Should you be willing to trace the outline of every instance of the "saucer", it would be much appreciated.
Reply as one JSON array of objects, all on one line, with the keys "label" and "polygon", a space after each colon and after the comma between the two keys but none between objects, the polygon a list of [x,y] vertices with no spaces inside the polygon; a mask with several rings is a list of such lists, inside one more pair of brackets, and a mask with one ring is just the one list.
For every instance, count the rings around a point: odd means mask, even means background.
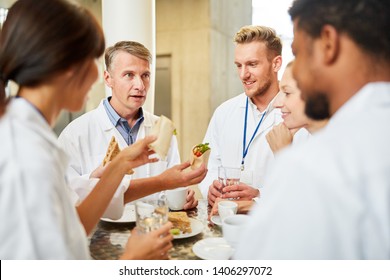
[{"label": "saucer", "polygon": [[212,216],[211,218],[211,222],[216,225],[221,226],[222,226],[222,221],[220,216]]},{"label": "saucer", "polygon": [[219,237],[217,238],[208,238],[201,240],[194,244],[192,249],[195,255],[202,259],[207,260],[228,260],[233,256],[234,250],[227,242],[224,238]]}]

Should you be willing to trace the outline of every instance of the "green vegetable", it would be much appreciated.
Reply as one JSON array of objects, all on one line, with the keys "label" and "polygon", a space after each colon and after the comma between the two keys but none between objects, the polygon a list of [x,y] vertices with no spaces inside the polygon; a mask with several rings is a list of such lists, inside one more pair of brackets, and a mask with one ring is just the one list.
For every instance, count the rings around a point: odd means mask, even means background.
[{"label": "green vegetable", "polygon": [[200,153],[200,155],[204,153],[208,150],[210,149],[209,144],[210,143],[206,143],[204,144],[200,144],[196,145],[193,149],[193,153],[196,155]]},{"label": "green vegetable", "polygon": [[176,228],[172,228],[171,230],[170,228],[170,233],[173,235],[179,235],[180,233],[180,229]]}]

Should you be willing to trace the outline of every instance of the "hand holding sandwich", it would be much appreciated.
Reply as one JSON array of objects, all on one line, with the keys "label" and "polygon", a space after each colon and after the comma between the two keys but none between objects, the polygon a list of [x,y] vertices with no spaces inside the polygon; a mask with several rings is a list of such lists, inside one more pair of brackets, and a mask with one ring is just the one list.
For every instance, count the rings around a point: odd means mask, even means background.
[{"label": "hand holding sandwich", "polygon": [[155,153],[149,149],[148,145],[157,138],[154,136],[149,136],[124,149],[118,154],[115,157],[110,163],[106,165],[99,181],[91,192],[81,203],[77,208],[81,220],[88,235],[89,234],[102,216],[124,175],[131,169],[147,163],[151,163],[159,160],[155,158],[149,158],[149,155]]},{"label": "hand holding sandwich", "polygon": [[149,144],[156,140],[156,136],[150,135],[138,141],[122,150],[118,155],[112,162],[119,161],[129,170],[148,163],[153,163],[159,160],[156,158],[149,158],[149,156],[155,153],[154,151],[149,148]]}]

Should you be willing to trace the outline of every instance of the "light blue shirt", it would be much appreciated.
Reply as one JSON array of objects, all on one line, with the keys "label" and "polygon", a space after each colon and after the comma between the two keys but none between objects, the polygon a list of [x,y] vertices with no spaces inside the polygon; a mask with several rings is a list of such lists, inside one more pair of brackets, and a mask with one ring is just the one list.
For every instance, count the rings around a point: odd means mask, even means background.
[{"label": "light blue shirt", "polygon": [[137,135],[141,124],[144,120],[144,117],[142,108],[139,109],[140,115],[135,124],[133,127],[130,127],[127,120],[121,117],[114,109],[109,102],[111,98],[112,97],[109,97],[103,101],[103,104],[109,118],[112,123],[120,133],[128,145],[130,145],[134,143],[137,139]]}]

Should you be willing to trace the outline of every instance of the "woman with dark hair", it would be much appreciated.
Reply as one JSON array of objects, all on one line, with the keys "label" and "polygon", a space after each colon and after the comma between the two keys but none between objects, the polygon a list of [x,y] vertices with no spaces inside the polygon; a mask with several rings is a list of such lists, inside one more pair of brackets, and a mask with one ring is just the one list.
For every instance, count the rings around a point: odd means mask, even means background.
[{"label": "woman with dark hair", "polygon": [[[0,218],[2,225],[0,232],[0,259],[89,259],[87,237],[102,216],[124,174],[130,169],[152,161],[149,157],[148,144],[156,139],[148,137],[123,150],[108,166],[97,185],[87,198],[75,210],[65,178],[68,159],[57,143],[57,138],[52,128],[61,110],[78,111],[84,105],[88,91],[98,76],[96,61],[104,51],[104,36],[101,28],[93,16],[85,9],[63,0],[19,0],[10,9],[0,36],[0,132],[1,138],[0,155]],[[130,238],[123,257],[132,259],[166,258],[167,251],[171,248],[172,237],[169,233],[170,223],[157,230],[142,236],[135,234]],[[6,100],[5,87],[10,79],[20,86],[16,97]]]}]

